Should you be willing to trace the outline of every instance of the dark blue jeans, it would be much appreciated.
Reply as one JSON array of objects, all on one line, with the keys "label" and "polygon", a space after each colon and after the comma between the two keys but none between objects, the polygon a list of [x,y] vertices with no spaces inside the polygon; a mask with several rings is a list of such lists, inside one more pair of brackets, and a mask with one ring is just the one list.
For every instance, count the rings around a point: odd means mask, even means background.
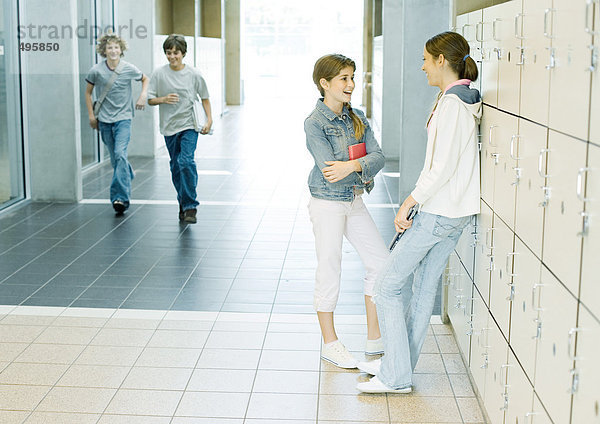
[{"label": "dark blue jeans", "polygon": [[110,198],[111,202],[118,200],[125,202],[128,206],[131,192],[131,181],[134,177],[133,170],[127,158],[127,150],[130,139],[131,127],[131,120],[127,119],[111,123],[98,122],[98,128],[100,132],[103,143],[105,144],[110,155],[111,163],[113,167],[113,176],[110,189]]},{"label": "dark blue jeans", "polygon": [[198,177],[194,156],[197,143],[198,133],[192,129],[188,129],[170,136],[165,136],[165,141],[170,157],[170,167],[173,184],[177,192],[178,201],[183,210],[193,209],[198,206],[196,190]]}]

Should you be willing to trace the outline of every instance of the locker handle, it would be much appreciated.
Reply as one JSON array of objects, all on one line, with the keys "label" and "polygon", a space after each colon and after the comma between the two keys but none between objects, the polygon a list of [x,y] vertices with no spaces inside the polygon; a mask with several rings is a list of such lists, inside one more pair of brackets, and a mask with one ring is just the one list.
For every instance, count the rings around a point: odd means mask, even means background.
[{"label": "locker handle", "polygon": [[546,8],[544,12],[544,36],[547,38],[551,38],[549,39],[555,38],[553,34],[554,33],[549,32],[548,29],[548,18],[550,14],[556,11],[556,9],[552,8]]},{"label": "locker handle", "polygon": [[493,129],[498,127],[498,125],[490,125],[489,130],[489,137],[488,141],[489,145],[493,147],[497,147],[497,145],[492,142],[493,136]]},{"label": "locker handle", "polygon": [[518,46],[515,48],[519,49],[520,53],[519,54],[519,62],[518,62],[514,65],[519,66],[524,66],[525,64],[525,51],[526,47],[520,47]]},{"label": "locker handle", "polygon": [[570,329],[568,335],[568,345],[567,347],[568,351],[568,355],[570,359],[576,361],[581,359],[582,358],[576,356],[574,350],[573,351],[574,341],[574,336],[583,329],[576,327]]},{"label": "locker handle", "polygon": [[[483,27],[484,23],[482,22],[478,22],[476,25],[476,30],[475,37],[477,42],[482,42],[484,41],[483,36]],[[481,38],[480,35],[480,27],[481,29]]]},{"label": "locker handle", "polygon": [[519,17],[521,17],[521,19],[524,15],[523,13],[519,13],[515,16],[514,20],[515,28],[515,32],[514,34],[516,39],[525,39],[525,38],[522,34],[522,25],[521,27],[521,31],[519,31]]},{"label": "locker handle", "polygon": [[594,31],[592,29],[592,25],[590,25],[590,17],[594,15],[591,11],[593,7],[594,0],[588,0],[586,1],[585,14],[585,32],[591,35],[595,35],[598,33]]},{"label": "locker handle", "polygon": [[533,339],[539,339],[541,338],[542,322],[540,319],[537,318],[533,320],[536,324],[536,335],[531,337]]},{"label": "locker handle", "polygon": [[589,198],[584,197],[583,190],[583,174],[589,172],[590,168],[586,167],[584,168],[580,168],[578,172],[577,179],[577,185],[576,189],[577,197],[580,201],[585,202],[589,201]]},{"label": "locker handle", "polygon": [[[540,308],[539,306],[536,306],[536,299],[537,289],[544,286],[544,284],[538,283],[537,283],[533,285],[532,292],[532,309],[535,311],[543,311],[543,308]],[[538,305],[539,305],[539,298],[538,300]]]},{"label": "locker handle", "polygon": [[502,41],[496,37],[496,25],[497,23],[502,21],[502,19],[500,18],[495,18],[492,23],[492,37],[493,41]]},{"label": "locker handle", "polygon": [[465,28],[472,27],[473,25],[466,23],[467,24],[463,24],[461,28],[461,35],[468,41],[472,41],[472,40],[466,37],[465,34]]},{"label": "locker handle", "polygon": [[[506,388],[509,387],[508,382],[508,370],[514,366],[510,364],[503,364],[502,366],[501,364],[500,375],[500,381],[505,383],[501,384]],[[503,372],[505,372],[505,376],[503,376]]]},{"label": "locker handle", "polygon": [[494,249],[493,240],[492,238],[492,243],[490,243],[490,233],[493,237],[493,231],[496,229],[492,227],[493,228],[488,228],[486,231],[485,244],[486,248],[491,249],[489,250]]},{"label": "locker handle", "polygon": [[533,419],[529,419],[534,416],[539,415],[539,413],[534,411],[530,411],[532,412],[528,412],[525,414],[526,422],[523,424],[532,423],[533,423]]},{"label": "locker handle", "polygon": [[582,231],[578,233],[579,238],[580,237],[585,237],[588,235],[589,229],[589,218],[590,214],[584,211],[581,211],[580,214],[582,216],[583,220],[582,227]]},{"label": "locker handle", "polygon": [[520,182],[522,174],[522,168],[520,167],[513,167],[513,169],[515,172],[515,181],[512,182],[511,185],[516,186],[518,186]]},{"label": "locker handle", "polygon": [[512,261],[513,257],[518,255],[520,254],[516,252],[512,252],[507,254],[506,255],[506,262],[505,267],[506,273],[509,277],[513,277],[517,275],[517,274],[512,272]]},{"label": "locker handle", "polygon": [[[522,136],[518,134],[516,134],[511,136],[510,147],[510,157],[514,160],[521,160],[522,158],[518,156],[515,155],[515,140],[517,140],[519,144],[521,140]],[[519,146],[518,144],[517,147]]]},{"label": "locker handle", "polygon": [[543,167],[544,165],[544,155],[546,155],[547,156],[550,151],[549,149],[541,149],[539,154],[538,161],[538,174],[539,174],[541,178],[547,178],[551,175],[544,173]]},{"label": "locker handle", "polygon": [[[490,328],[482,328],[480,333],[478,337],[478,346],[484,349],[489,349],[490,347],[491,346],[487,345],[487,338],[486,341],[486,345],[481,345],[481,338],[485,331],[489,331],[492,329]],[[487,353],[485,353],[481,355],[483,356],[486,355],[486,365],[487,363]]]}]

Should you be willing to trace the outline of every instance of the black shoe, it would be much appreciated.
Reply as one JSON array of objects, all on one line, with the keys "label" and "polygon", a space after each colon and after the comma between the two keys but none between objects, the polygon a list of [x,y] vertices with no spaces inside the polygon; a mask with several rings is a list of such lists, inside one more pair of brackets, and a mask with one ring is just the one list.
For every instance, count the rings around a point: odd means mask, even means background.
[{"label": "black shoe", "polygon": [[117,200],[112,203],[113,207],[117,215],[121,215],[125,212],[128,207],[128,201],[127,204],[125,202],[118,200]]},{"label": "black shoe", "polygon": [[184,222],[189,223],[195,223],[197,222],[196,215],[197,211],[194,207],[194,209],[189,209],[184,211]]},{"label": "black shoe", "polygon": [[178,215],[179,221],[183,221],[185,216],[184,213],[184,212],[181,205],[179,205],[179,213]]}]

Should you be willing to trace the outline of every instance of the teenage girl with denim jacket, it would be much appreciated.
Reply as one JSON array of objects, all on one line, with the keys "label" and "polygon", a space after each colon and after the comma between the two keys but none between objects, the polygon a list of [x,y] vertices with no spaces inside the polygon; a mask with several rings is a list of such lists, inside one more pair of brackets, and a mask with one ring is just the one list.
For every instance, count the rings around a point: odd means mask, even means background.
[{"label": "teenage girl with denim jacket", "polygon": [[[384,343],[385,355],[379,360],[358,364],[360,369],[375,376],[369,381],[357,385],[358,390],[369,393],[409,393],[412,389],[412,374],[418,360],[427,332],[441,276],[463,230],[473,215],[479,213],[480,193],[478,138],[478,125],[481,114],[481,99],[478,91],[468,87],[478,76],[477,65],[469,55],[469,44],[460,34],[446,31],[433,37],[425,43],[422,70],[426,73],[429,85],[439,87],[440,91],[437,101],[427,122],[427,145],[424,166],[414,189],[401,205],[394,221],[397,231],[406,231],[392,252],[379,274],[375,290],[375,297]],[[409,288],[411,274],[413,292],[409,307],[405,309],[402,297]],[[413,220],[407,220],[407,211],[418,202],[421,209]]]},{"label": "teenage girl with denim jacket", "polygon": [[[363,113],[350,107],[350,100],[354,85],[355,62],[346,57],[335,53],[319,58],[314,67],[313,80],[323,98],[318,100],[315,108],[306,120],[304,125],[308,149],[316,163],[311,171],[308,180],[311,197],[308,208],[315,238],[317,261],[314,301],[324,342],[321,357],[341,368],[356,368],[358,362],[338,339],[334,326],[333,313],[339,296],[343,237],[345,236],[358,252],[365,266],[364,290],[368,330],[365,354],[382,354],[381,340],[375,306],[371,300],[376,274],[385,261],[389,253],[372,219],[361,198],[364,191],[372,191],[374,177],[383,168],[385,160],[381,150]],[[350,161],[348,147],[359,143],[366,143],[366,156]]]}]

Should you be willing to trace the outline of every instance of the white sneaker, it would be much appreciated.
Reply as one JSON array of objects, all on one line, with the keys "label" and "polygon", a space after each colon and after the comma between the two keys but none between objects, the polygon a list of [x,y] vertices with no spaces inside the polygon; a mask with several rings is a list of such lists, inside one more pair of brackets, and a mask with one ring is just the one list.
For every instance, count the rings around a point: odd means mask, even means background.
[{"label": "white sneaker", "polygon": [[381,365],[381,359],[375,359],[377,360],[370,361],[366,361],[360,362],[357,364],[357,368],[362,371],[368,374],[372,375],[376,375],[379,373]]},{"label": "white sneaker", "polygon": [[373,340],[371,340],[367,339],[365,349],[365,355],[370,355],[368,356],[383,354],[384,352],[384,347],[382,338],[380,336],[380,338]]},{"label": "white sneaker", "polygon": [[347,369],[351,369],[356,368],[358,363],[357,359],[355,359],[341,342],[338,340],[329,344],[324,344],[322,348],[321,358],[341,368]]},{"label": "white sneaker", "polygon": [[412,391],[411,385],[405,388],[395,389],[389,387],[379,380],[378,377],[374,376],[367,382],[357,383],[356,389],[364,393],[400,393],[404,394],[409,393]]}]

